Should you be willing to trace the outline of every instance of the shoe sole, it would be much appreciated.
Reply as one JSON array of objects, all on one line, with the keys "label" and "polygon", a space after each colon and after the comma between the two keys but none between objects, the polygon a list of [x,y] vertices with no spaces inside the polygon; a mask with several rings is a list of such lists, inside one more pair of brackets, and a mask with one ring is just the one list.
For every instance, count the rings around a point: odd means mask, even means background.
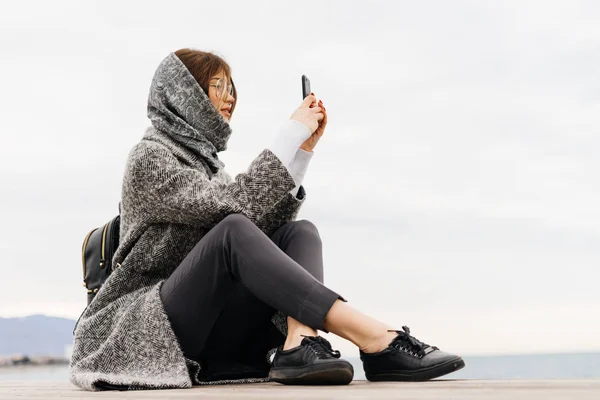
[{"label": "shoe sole", "polygon": [[347,385],[353,380],[354,372],[351,364],[344,362],[332,362],[327,363],[302,367],[290,367],[272,368],[269,373],[270,380],[279,383],[289,385]]},{"label": "shoe sole", "polygon": [[417,370],[407,371],[400,370],[392,371],[388,371],[384,373],[370,374],[366,374],[366,378],[370,381],[426,381],[454,372],[464,367],[465,364],[462,358],[456,358],[441,364],[435,365],[430,367]]}]

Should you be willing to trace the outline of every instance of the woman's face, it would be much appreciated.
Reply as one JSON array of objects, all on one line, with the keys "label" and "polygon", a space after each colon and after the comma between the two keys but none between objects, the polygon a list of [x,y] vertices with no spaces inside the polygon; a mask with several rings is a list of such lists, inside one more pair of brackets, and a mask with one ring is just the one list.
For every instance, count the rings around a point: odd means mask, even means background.
[{"label": "woman's face", "polygon": [[208,96],[214,106],[227,122],[229,122],[231,117],[231,109],[235,100],[232,94],[230,94],[231,87],[230,82],[227,81],[224,71],[221,71],[213,76],[209,83],[209,89]]}]

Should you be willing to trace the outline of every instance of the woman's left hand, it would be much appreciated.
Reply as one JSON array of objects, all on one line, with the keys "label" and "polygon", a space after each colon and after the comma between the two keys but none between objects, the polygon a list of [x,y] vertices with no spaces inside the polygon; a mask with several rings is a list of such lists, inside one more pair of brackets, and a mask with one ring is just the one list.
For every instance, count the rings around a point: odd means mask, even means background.
[{"label": "woman's left hand", "polygon": [[312,152],[323,135],[325,128],[327,124],[327,112],[321,100],[319,100],[318,104],[322,111],[324,118],[320,121],[316,131],[299,147],[303,150],[308,152]]}]

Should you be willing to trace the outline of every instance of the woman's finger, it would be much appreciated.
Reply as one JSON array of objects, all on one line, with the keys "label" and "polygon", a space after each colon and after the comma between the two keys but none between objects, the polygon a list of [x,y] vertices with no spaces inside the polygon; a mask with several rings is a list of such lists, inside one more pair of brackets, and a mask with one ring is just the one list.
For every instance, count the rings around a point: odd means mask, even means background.
[{"label": "woman's finger", "polygon": [[322,135],[327,124],[328,117],[327,114],[326,110],[324,108],[323,115],[323,119],[320,121],[319,126],[317,130],[318,131],[320,135]]},{"label": "woman's finger", "polygon": [[311,110],[309,111],[314,111],[312,112],[316,113],[322,112],[323,109],[320,107],[314,107],[309,109]]},{"label": "woman's finger", "polygon": [[326,127],[327,123],[327,116],[325,113],[324,116],[320,122],[320,128],[323,129]]},{"label": "woman's finger", "polygon": [[301,107],[305,107],[308,108],[310,107],[312,103],[316,103],[316,98],[315,96],[311,94],[305,98],[301,104]]}]

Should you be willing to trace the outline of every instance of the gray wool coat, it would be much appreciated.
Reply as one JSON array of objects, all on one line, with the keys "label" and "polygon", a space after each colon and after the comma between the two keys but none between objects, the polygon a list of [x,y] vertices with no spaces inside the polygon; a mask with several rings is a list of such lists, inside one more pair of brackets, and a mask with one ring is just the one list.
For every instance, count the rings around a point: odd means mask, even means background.
[{"label": "gray wool coat", "polygon": [[[264,232],[270,235],[281,225],[295,218],[306,194],[301,186],[296,198],[288,192],[296,185],[285,165],[267,148],[253,160],[247,171],[232,179],[225,171],[216,153],[225,150],[232,131],[179,58],[172,53],[159,65],[152,82],[148,104],[148,114],[153,124],[128,156],[122,187],[121,241],[113,260],[113,271],[90,304],[83,312],[76,326],[70,368],[70,381],[85,390],[100,390],[112,387],[134,389],[183,388],[202,383],[198,378],[200,364],[185,358],[167,317],[159,295],[160,287],[200,239],[215,225],[230,213],[241,213],[251,220]],[[279,313],[272,321],[285,333],[285,318]]]}]

